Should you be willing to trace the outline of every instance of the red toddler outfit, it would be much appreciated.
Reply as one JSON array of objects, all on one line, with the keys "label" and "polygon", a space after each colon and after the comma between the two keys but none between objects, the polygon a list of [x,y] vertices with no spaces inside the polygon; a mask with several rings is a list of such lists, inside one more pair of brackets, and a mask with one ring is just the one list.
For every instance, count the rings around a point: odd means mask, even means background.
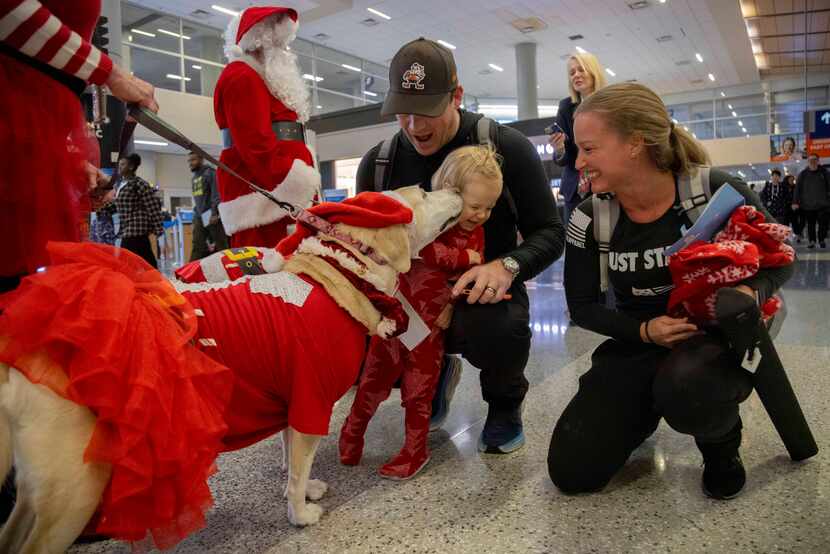
[{"label": "red toddler outfit", "polygon": [[444,352],[444,331],[435,325],[437,318],[451,301],[450,279],[471,266],[467,250],[477,250],[483,261],[484,241],[483,229],[479,227],[471,232],[456,227],[444,233],[420,252],[421,260],[414,260],[408,273],[400,277],[400,291],[431,330],[430,335],[410,352],[399,339],[384,340],[377,336],[372,338],[351,411],[342,428],[339,443],[341,462],[346,465],[357,465],[362,455],[364,442],[363,438],[369,422],[380,404],[388,397],[395,382],[400,378],[402,403],[405,409],[406,438],[402,450],[379,470],[382,476],[394,479],[407,479],[412,477],[430,461],[427,440],[432,399],[436,388]]}]

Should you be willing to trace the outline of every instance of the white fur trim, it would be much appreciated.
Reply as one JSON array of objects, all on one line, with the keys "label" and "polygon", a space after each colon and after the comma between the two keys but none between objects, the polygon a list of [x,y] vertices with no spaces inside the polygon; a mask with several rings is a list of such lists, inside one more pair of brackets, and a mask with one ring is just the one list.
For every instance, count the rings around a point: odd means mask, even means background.
[{"label": "white fur trim", "polygon": [[277,252],[274,248],[269,249],[263,249],[264,253],[261,263],[266,272],[271,273],[275,273],[281,270],[285,260],[281,253]]},{"label": "white fur trim", "polygon": [[379,323],[377,327],[377,335],[384,339],[388,339],[393,335],[396,330],[396,324],[393,320],[383,317]]},{"label": "white fur trim", "polygon": [[229,280],[229,276],[222,260],[225,252],[221,251],[200,260],[199,263],[206,282],[213,283],[225,281]]},{"label": "white fur trim", "polygon": [[[258,192],[251,192],[227,202],[219,203],[219,211],[226,234],[231,235],[239,231],[269,224],[284,218],[288,213]],[[295,159],[289,172],[284,180],[274,188],[270,192],[278,199],[296,206],[305,208],[309,206],[316,191],[320,186],[320,174],[316,169],[307,165],[301,160]]]},{"label": "white fur trim", "polygon": [[[372,273],[367,271],[367,266],[363,266],[342,251],[334,249],[326,245],[316,237],[308,237],[301,242],[297,249],[298,252],[321,256],[327,256],[335,259],[343,267],[351,271],[380,291],[390,295],[394,294],[394,290],[390,290],[389,284],[385,283],[382,278]],[[396,280],[393,287],[397,282]]]}]

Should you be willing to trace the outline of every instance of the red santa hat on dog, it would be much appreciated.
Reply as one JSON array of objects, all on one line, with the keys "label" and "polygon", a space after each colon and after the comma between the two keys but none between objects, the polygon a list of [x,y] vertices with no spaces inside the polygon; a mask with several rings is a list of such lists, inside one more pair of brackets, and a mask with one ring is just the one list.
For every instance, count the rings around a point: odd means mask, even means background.
[{"label": "red santa hat on dog", "polygon": [[256,33],[248,33],[251,29],[268,18],[273,16],[286,15],[280,24],[275,27],[275,39],[286,45],[293,41],[298,28],[298,14],[295,9],[284,7],[252,7],[246,9],[232,19],[225,34],[226,42],[226,53],[230,59],[239,58],[246,52],[257,49],[262,45],[258,43],[262,38]]},{"label": "red santa hat on dog", "polygon": [[[389,195],[375,192],[364,192],[338,203],[332,202],[322,203],[308,209],[310,213],[333,224],[341,223],[357,227],[374,228],[380,228],[400,224],[409,224],[414,217],[411,209]],[[303,223],[298,223],[295,232],[281,241],[276,248],[276,256],[267,255],[263,260],[263,265],[268,272],[278,271],[282,265],[284,258],[293,253],[304,239],[316,234],[317,230]]]}]

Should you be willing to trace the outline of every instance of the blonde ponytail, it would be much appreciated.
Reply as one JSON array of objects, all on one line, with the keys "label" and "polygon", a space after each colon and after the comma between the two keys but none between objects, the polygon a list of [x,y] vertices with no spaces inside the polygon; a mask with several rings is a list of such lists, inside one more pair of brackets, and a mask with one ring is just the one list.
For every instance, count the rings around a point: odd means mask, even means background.
[{"label": "blonde ponytail", "polygon": [[697,165],[709,165],[709,156],[705,149],[688,131],[673,123],[661,99],[649,88],[637,83],[621,83],[605,87],[583,100],[575,115],[588,112],[600,114],[611,129],[625,137],[640,136],[657,168],[678,175],[693,173]]}]

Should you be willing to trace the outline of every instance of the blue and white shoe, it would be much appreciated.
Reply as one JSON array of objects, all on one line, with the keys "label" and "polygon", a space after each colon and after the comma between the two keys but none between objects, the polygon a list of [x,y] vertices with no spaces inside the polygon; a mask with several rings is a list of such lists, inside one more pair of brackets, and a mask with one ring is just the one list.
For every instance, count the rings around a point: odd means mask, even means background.
[{"label": "blue and white shoe", "polygon": [[500,409],[489,406],[487,418],[483,429],[478,441],[478,450],[483,453],[496,454],[507,454],[515,451],[524,446],[525,442],[521,412],[522,406],[512,409]]},{"label": "blue and white shoe", "polygon": [[456,389],[461,377],[463,366],[461,359],[455,356],[445,355],[441,372],[432,403],[432,412],[429,429],[430,431],[434,431],[440,428],[446,420],[449,412],[450,405]]}]

